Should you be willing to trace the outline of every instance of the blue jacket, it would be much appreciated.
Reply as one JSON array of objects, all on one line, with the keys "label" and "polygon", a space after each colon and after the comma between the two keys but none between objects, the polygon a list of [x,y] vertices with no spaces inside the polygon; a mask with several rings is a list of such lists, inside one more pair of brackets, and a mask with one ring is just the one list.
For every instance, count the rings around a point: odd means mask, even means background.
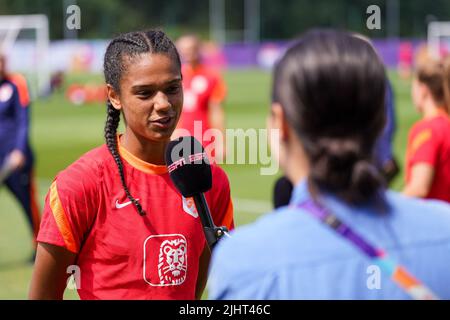
[{"label": "blue jacket", "polygon": [[14,149],[18,149],[25,153],[28,147],[29,125],[29,110],[28,106],[22,106],[20,102],[18,90],[16,86],[10,81],[5,79],[0,81],[0,155],[3,156],[10,152]]},{"label": "blue jacket", "polygon": [[[291,201],[291,206],[283,207],[259,219],[256,223],[238,228],[228,237],[218,244],[213,253],[209,282],[209,294],[211,299],[407,299],[411,297],[401,289],[384,272],[376,273],[373,262],[350,242],[337,234],[329,227],[295,206],[310,198],[306,182],[304,181],[295,187]],[[389,191],[385,193],[391,211],[382,216],[370,206],[350,206],[331,196],[325,197],[325,206],[342,221],[375,246],[386,251],[389,256],[394,259],[428,287],[441,299],[450,299],[450,206],[442,202],[407,198],[397,193]]]}]

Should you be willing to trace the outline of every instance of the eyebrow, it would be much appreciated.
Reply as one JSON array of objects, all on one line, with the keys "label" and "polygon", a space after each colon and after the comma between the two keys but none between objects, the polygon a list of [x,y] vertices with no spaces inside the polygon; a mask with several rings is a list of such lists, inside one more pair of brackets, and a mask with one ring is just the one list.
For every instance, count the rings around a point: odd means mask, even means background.
[{"label": "eyebrow", "polygon": [[[157,87],[157,85],[153,84],[143,84],[141,85],[136,85],[132,87],[132,90],[139,90],[151,88]],[[163,85],[169,85],[181,82],[182,80],[182,78],[181,77],[177,77],[177,78],[170,80],[164,83]]]}]

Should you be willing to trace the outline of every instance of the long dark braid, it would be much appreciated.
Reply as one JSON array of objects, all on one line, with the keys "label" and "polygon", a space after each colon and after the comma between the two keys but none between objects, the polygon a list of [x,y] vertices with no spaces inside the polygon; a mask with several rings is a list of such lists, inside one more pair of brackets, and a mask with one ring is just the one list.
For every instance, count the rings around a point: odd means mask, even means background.
[{"label": "long dark braid", "polygon": [[[143,53],[155,53],[166,54],[172,57],[181,68],[180,58],[173,42],[160,30],[150,30],[143,32],[132,32],[123,34],[112,40],[107,48],[104,59],[104,74],[106,83],[112,86],[117,93],[120,93],[120,79],[128,64],[124,61],[124,57],[131,59]],[[115,109],[109,99],[107,102],[107,116],[104,133],[106,144],[118,168],[119,173],[122,185],[128,198],[134,205],[142,217],[146,214],[141,205],[131,194],[126,183],[123,163],[118,151],[117,129],[120,121],[120,110]]]}]

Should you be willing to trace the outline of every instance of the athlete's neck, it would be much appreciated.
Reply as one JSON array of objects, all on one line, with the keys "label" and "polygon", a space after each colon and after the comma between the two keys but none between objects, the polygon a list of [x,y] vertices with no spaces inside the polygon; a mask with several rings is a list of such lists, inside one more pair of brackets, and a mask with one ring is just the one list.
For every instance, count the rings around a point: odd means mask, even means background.
[{"label": "athlete's neck", "polygon": [[165,163],[164,157],[165,151],[168,141],[161,142],[151,141],[142,137],[138,136],[131,131],[127,129],[124,134],[120,138],[120,142],[121,146],[136,157],[148,163],[156,165],[164,165]]},{"label": "athlete's neck", "polygon": [[435,117],[441,114],[444,110],[445,109],[438,106],[434,103],[431,103],[423,107],[423,118],[426,119],[430,119]]}]

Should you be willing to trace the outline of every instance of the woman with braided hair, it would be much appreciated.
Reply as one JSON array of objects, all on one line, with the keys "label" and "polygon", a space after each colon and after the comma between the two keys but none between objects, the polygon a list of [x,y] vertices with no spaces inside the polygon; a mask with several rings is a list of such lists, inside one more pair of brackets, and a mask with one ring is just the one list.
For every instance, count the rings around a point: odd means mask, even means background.
[{"label": "woman with braided hair", "polygon": [[[80,299],[191,299],[200,298],[205,285],[210,255],[195,206],[177,192],[170,179],[164,161],[164,152],[179,118],[183,103],[182,79],[180,59],[174,44],[162,31],[151,30],[144,32],[132,32],[124,34],[112,40],[106,51],[104,61],[104,72],[108,95],[105,135],[106,144],[87,153],[58,175],[52,184],[47,197],[39,235],[36,262],[29,295],[31,299],[62,299],[68,275],[67,270],[73,270]],[[205,194],[215,223],[233,228],[233,216],[228,178],[219,167],[212,166],[213,188]],[[116,133],[122,113],[125,123],[125,132],[121,134]]]}]

